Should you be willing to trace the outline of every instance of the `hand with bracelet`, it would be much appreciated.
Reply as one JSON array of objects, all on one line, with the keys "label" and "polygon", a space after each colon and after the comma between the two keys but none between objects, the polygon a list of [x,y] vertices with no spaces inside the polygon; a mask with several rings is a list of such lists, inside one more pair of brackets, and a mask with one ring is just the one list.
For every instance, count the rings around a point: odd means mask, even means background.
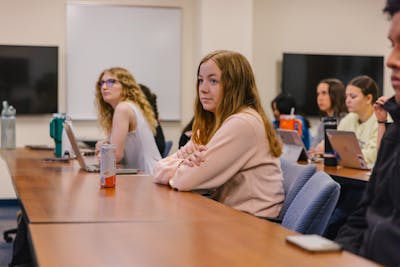
[{"label": "hand with bracelet", "polygon": [[374,112],[379,124],[383,124],[384,125],[387,121],[387,112],[383,107],[384,103],[388,100],[388,97],[384,96],[382,96],[378,98],[374,105]]},{"label": "hand with bracelet", "polygon": [[[383,96],[382,96],[378,98],[374,105],[374,112],[376,117],[378,121],[378,126],[377,143],[377,147],[379,150],[380,143],[383,135],[386,129],[385,125],[387,121],[387,117],[388,113],[387,112],[383,107],[384,103],[390,98]],[[382,125],[383,127],[380,126]]]}]

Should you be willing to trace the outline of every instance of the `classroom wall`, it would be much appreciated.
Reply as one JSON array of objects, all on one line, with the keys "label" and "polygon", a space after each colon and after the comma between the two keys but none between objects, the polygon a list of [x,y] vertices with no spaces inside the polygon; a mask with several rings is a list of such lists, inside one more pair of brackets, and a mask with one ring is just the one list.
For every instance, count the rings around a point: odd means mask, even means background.
[{"label": "classroom wall", "polygon": [[[387,55],[390,45],[387,39],[388,21],[381,13],[385,0],[301,0],[297,1],[285,0],[118,0],[111,1],[96,0],[89,0],[84,3],[168,6],[181,7],[183,12],[182,31],[182,91],[181,95],[182,111],[182,122],[162,122],[166,137],[174,141],[174,151],[182,128],[191,119],[197,65],[203,55],[214,49],[232,49],[240,52],[247,56],[253,65],[263,104],[268,114],[272,115],[269,104],[280,88],[280,66],[283,52],[335,53],[348,54],[370,54]],[[0,39],[1,44],[58,45],[60,49],[59,72],[59,103],[60,111],[65,111],[66,103],[66,78],[65,74],[66,44],[66,4],[70,2],[79,3],[79,1],[55,0],[1,0],[0,5]],[[53,144],[48,132],[49,116],[17,117],[17,146],[28,144]],[[101,134],[95,121],[75,121],[74,125],[78,137],[87,138],[99,138]],[[389,79],[389,71],[386,71],[384,95],[392,94]]]},{"label": "classroom wall", "polygon": [[[219,1],[203,0],[124,0],[105,1],[97,0],[90,0],[83,3],[159,6],[166,7],[170,6],[182,8],[183,17],[182,26],[182,87],[181,101],[182,111],[182,122],[162,122],[166,138],[174,141],[173,151],[176,149],[181,130],[193,115],[193,100],[195,93],[194,85],[196,80],[196,73],[197,63],[204,54],[214,49],[232,49],[240,51],[251,58],[252,52],[251,32],[252,16],[252,1],[244,0],[223,0]],[[0,1],[0,25],[14,25],[10,27],[0,27],[0,43],[13,44],[58,45],[60,53],[59,70],[59,111],[66,111],[66,102],[66,4],[70,2],[79,3],[79,1],[53,0],[38,0],[34,1],[24,0],[17,1],[9,0]],[[28,144],[52,144],[52,140],[49,136],[48,123],[52,116],[17,117],[17,146],[22,146]],[[96,139],[102,137],[96,121],[74,121],[77,137]],[[226,7],[230,8],[231,12],[225,13]],[[222,20],[223,24],[219,24]]]},{"label": "classroom wall", "polygon": [[[109,4],[154,6],[169,7],[169,6],[182,8],[183,15],[182,24],[182,88],[191,88],[193,81],[193,63],[192,16],[192,1],[184,0],[125,0],[105,1],[100,0],[78,1],[54,0],[21,0],[17,1],[9,0],[0,1],[0,26],[0,43],[5,44],[50,45],[55,45],[59,46],[59,111],[66,111],[66,7],[67,3]],[[53,141],[49,136],[49,123],[51,115],[46,116],[17,116],[17,137],[16,135],[17,146],[22,146],[28,144],[45,144],[52,145]],[[98,127],[96,121],[74,121],[74,126],[77,136],[82,138],[95,139],[101,138],[103,135]],[[179,134],[181,123],[171,122],[173,123],[165,123],[165,132],[167,139],[176,139]],[[188,106],[184,100],[193,97],[183,92],[182,97],[182,114],[188,114]],[[185,121],[188,116],[181,116]]]}]

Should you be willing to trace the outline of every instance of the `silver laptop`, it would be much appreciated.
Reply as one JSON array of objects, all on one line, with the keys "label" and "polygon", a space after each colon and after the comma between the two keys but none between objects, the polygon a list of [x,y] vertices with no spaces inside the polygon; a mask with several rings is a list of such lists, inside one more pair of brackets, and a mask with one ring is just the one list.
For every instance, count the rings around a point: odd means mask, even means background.
[{"label": "silver laptop", "polygon": [[338,156],[339,164],[343,166],[352,168],[369,170],[372,166],[366,163],[358,140],[354,132],[350,131],[335,130],[331,129],[326,130],[327,135],[332,147]]},{"label": "silver laptop", "polygon": [[[97,164],[88,164],[82,154],[77,143],[75,136],[71,128],[68,124],[64,123],[63,126],[64,127],[70,142],[81,168],[82,169],[88,172],[100,172],[100,166]],[[133,169],[117,168],[116,171],[117,174],[136,174],[138,173],[138,169]]]},{"label": "silver laptop", "polygon": [[307,161],[309,158],[307,151],[303,142],[297,131],[293,130],[277,129],[277,132],[283,144],[283,153],[281,157],[282,157],[290,162],[305,161]]}]

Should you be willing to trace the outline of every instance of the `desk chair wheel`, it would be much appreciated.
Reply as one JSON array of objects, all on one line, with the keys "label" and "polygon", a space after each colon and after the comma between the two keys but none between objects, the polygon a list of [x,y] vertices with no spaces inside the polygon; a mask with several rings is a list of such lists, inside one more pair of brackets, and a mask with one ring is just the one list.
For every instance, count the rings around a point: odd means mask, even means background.
[{"label": "desk chair wheel", "polygon": [[13,242],[14,238],[10,235],[16,234],[17,233],[17,229],[16,228],[14,229],[7,230],[3,232],[3,237],[6,243],[10,243]]}]

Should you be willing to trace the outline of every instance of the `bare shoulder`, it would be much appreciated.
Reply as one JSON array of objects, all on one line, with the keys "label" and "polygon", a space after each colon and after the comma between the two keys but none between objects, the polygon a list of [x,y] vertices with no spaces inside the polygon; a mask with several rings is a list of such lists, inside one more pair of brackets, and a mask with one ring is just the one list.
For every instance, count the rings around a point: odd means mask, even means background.
[{"label": "bare shoulder", "polygon": [[128,102],[120,102],[116,107],[114,112],[114,116],[131,117],[135,117],[134,113],[132,109],[132,108]]},{"label": "bare shoulder", "polygon": [[127,111],[132,109],[129,103],[125,101],[123,102],[118,103],[115,109],[115,111]]}]

